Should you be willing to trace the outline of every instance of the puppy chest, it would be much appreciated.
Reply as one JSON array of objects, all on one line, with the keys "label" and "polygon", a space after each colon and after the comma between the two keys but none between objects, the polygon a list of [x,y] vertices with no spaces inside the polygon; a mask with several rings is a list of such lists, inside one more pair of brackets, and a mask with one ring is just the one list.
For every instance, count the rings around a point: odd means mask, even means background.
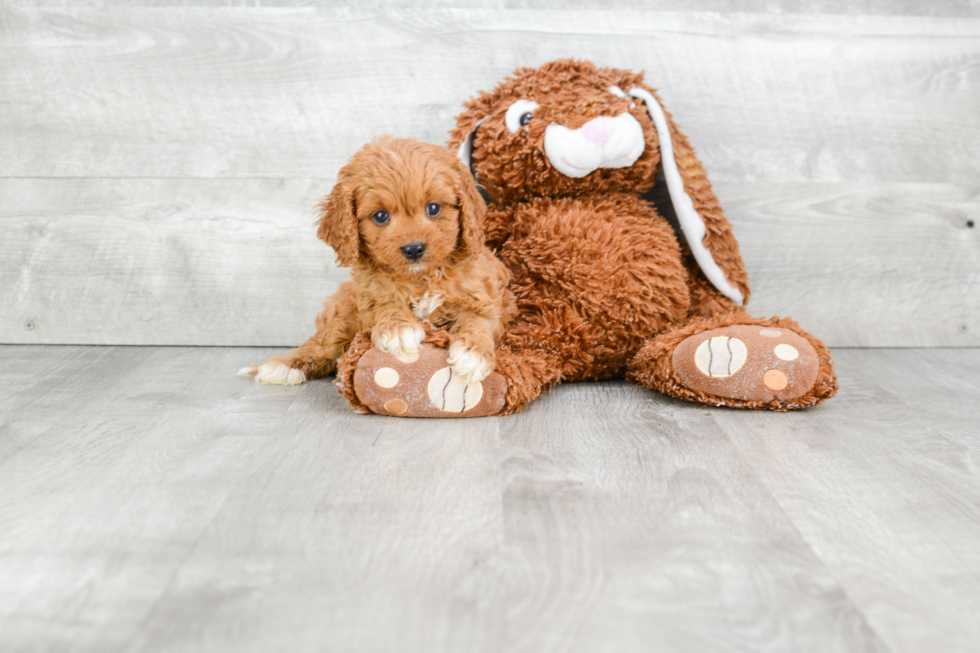
[{"label": "puppy chest", "polygon": [[412,298],[411,303],[411,307],[414,314],[419,321],[437,324],[441,308],[445,301],[445,296],[440,293],[436,292],[427,291],[423,296]]}]

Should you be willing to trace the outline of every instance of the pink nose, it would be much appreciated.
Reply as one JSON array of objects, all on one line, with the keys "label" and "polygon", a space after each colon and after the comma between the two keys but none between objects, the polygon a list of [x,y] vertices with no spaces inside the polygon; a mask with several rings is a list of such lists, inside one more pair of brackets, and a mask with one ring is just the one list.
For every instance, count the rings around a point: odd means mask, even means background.
[{"label": "pink nose", "polygon": [[590,121],[581,127],[580,130],[588,141],[602,148],[612,135],[615,129],[613,119],[605,116],[601,116]]}]

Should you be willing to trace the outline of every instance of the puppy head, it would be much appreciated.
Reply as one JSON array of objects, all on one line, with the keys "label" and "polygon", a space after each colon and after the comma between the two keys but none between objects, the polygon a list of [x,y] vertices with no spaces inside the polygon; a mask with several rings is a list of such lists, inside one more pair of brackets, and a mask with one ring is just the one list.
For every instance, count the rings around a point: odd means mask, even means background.
[{"label": "puppy head", "polygon": [[319,206],[320,214],[318,236],[336,250],[338,265],[348,267],[368,260],[393,274],[415,275],[429,273],[451,258],[463,258],[474,253],[484,246],[483,222],[487,209],[469,170],[446,148],[413,140],[384,137],[362,148],[340,171],[337,183],[330,194]]},{"label": "puppy head", "polygon": [[652,90],[642,84],[643,74],[612,68],[600,68],[590,62],[568,59],[549,62],[538,68],[521,68],[490,92],[483,92],[465,103],[466,111],[459,115],[449,143],[450,149],[458,150],[462,159],[471,161],[479,179],[495,202],[509,203],[538,196],[572,196],[610,191],[643,193],[653,185],[660,161],[659,134],[643,101],[629,95],[633,88]]}]

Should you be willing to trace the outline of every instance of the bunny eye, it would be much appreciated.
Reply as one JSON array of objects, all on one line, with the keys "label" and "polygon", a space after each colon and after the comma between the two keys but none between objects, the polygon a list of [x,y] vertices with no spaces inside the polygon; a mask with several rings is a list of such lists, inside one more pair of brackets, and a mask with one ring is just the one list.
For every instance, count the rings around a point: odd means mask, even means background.
[{"label": "bunny eye", "polygon": [[388,223],[390,218],[388,213],[383,210],[379,210],[372,214],[371,218],[374,223],[380,226]]},{"label": "bunny eye", "polygon": [[533,117],[533,111],[541,105],[533,101],[524,99],[521,99],[514,102],[507,110],[505,118],[505,123],[508,129],[511,133],[515,133],[522,127],[527,125]]}]

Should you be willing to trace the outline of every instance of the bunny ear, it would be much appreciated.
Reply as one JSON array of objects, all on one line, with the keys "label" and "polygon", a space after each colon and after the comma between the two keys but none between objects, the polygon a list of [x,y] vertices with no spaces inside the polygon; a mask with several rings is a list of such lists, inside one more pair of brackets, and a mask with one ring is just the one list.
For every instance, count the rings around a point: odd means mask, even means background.
[{"label": "bunny ear", "polygon": [[464,104],[466,110],[456,117],[457,124],[451,133],[448,145],[451,151],[455,150],[459,159],[469,168],[472,161],[472,155],[473,141],[476,129],[486,120],[492,110],[495,99],[494,95],[481,91],[477,97],[471,99]]},{"label": "bunny ear", "polygon": [[634,85],[629,91],[629,95],[644,102],[655,126],[660,146],[662,168],[673,207],[692,254],[705,275],[714,287],[738,306],[748,300],[749,290],[747,277],[730,224],[722,211],[720,204],[709,183],[705,172],[686,137],[679,131],[651,90]]},{"label": "bunny ear", "polygon": [[459,146],[457,153],[457,156],[462,163],[469,169],[472,162],[472,154],[473,142],[476,128],[487,118],[485,117],[476,122],[473,126],[473,130],[466,134]]}]

